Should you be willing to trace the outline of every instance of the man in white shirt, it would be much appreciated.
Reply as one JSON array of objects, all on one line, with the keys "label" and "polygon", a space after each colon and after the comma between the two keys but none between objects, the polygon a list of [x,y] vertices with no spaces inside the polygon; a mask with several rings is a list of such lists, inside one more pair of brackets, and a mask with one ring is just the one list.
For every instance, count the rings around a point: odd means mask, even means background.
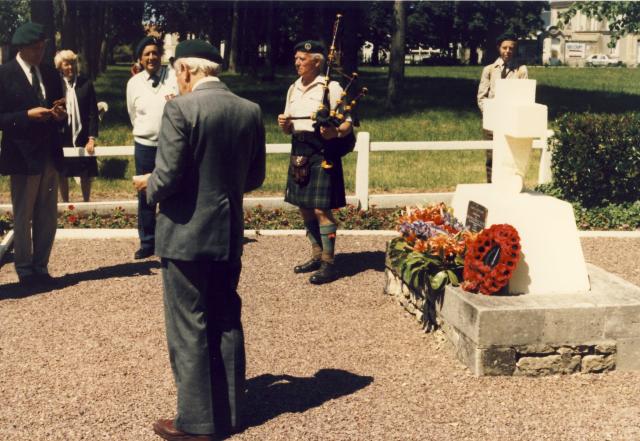
[{"label": "man in white shirt", "polygon": [[[178,93],[175,77],[171,70],[161,64],[161,58],[163,50],[162,42],[154,37],[145,37],[137,45],[135,55],[143,70],[131,78],[127,84],[127,108],[133,128],[134,144],[135,148],[134,156],[137,175],[143,175],[151,172],[154,168],[161,121],[165,103]],[[146,258],[154,254],[155,241],[156,207],[148,204],[144,192],[138,192],[138,229],[140,240],[140,247],[134,254],[134,259],[141,259]]]}]

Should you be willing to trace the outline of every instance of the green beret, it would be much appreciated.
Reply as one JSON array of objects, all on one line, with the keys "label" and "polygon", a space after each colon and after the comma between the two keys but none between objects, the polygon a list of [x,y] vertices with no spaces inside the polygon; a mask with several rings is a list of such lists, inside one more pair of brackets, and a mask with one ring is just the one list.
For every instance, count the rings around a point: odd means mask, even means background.
[{"label": "green beret", "polygon": [[155,37],[151,36],[147,36],[140,40],[136,46],[134,54],[136,60],[139,60],[142,55],[144,48],[150,45],[154,45],[158,47],[161,56],[163,49],[163,44],[161,40]]},{"label": "green beret", "polygon": [[323,43],[318,41],[312,40],[307,40],[300,42],[294,46],[294,52],[318,53],[325,54],[326,49]]},{"label": "green beret", "polygon": [[218,50],[212,45],[204,40],[196,39],[181,41],[175,49],[175,59],[192,57],[205,59],[219,64],[223,62],[223,60]]},{"label": "green beret", "polygon": [[40,24],[32,22],[27,22],[18,27],[14,33],[11,42],[12,45],[19,47],[28,46],[34,43],[45,40],[44,27]]}]

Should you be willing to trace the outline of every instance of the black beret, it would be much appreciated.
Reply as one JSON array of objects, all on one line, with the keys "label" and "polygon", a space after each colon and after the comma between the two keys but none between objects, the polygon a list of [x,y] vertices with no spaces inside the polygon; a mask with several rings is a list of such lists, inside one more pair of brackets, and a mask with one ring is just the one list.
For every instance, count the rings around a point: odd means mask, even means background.
[{"label": "black beret", "polygon": [[159,50],[162,54],[163,45],[162,41],[155,37],[151,36],[147,36],[140,40],[136,46],[134,54],[136,60],[139,60],[142,55],[144,48],[150,45],[154,45],[158,47]]},{"label": "black beret", "polygon": [[12,45],[20,47],[30,45],[39,41],[45,40],[44,27],[40,24],[32,22],[27,22],[18,27],[14,33],[11,42]]},{"label": "black beret", "polygon": [[312,40],[306,40],[300,42],[294,46],[294,52],[318,53],[325,54],[326,49],[323,43],[318,41]]},{"label": "black beret", "polygon": [[499,36],[496,40],[496,45],[499,46],[505,41],[511,41],[518,42],[518,39],[514,34],[510,33],[503,33],[503,34]]},{"label": "black beret", "polygon": [[196,39],[181,41],[175,49],[175,59],[192,57],[205,59],[219,64],[223,62],[223,60],[218,50],[212,45],[204,40]]}]

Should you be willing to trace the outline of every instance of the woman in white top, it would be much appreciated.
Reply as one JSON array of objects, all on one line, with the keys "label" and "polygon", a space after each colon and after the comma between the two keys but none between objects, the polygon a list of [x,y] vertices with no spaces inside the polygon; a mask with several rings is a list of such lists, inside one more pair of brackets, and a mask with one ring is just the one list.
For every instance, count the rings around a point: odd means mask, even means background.
[{"label": "woman in white top", "polygon": [[[169,69],[161,65],[161,58],[163,51],[162,41],[154,37],[145,37],[138,44],[134,55],[143,69],[128,81],[126,93],[128,111],[133,128],[134,144],[134,157],[137,176],[153,172],[158,142],[158,137],[164,105],[177,94],[177,84],[174,76]],[[142,259],[153,255],[155,244],[155,221],[156,207],[148,205],[144,193],[138,193],[138,229],[140,240],[140,247],[134,254],[134,259]]]}]

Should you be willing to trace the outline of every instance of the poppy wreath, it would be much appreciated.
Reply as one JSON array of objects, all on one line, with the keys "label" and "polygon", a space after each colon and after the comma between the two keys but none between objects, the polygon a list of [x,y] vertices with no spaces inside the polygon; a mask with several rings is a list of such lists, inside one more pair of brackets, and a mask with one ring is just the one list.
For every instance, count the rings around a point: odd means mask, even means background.
[{"label": "poppy wreath", "polygon": [[491,295],[505,287],[513,274],[520,259],[520,238],[515,228],[507,224],[496,224],[480,232],[477,237],[468,247],[465,255],[462,288],[467,291]]}]

